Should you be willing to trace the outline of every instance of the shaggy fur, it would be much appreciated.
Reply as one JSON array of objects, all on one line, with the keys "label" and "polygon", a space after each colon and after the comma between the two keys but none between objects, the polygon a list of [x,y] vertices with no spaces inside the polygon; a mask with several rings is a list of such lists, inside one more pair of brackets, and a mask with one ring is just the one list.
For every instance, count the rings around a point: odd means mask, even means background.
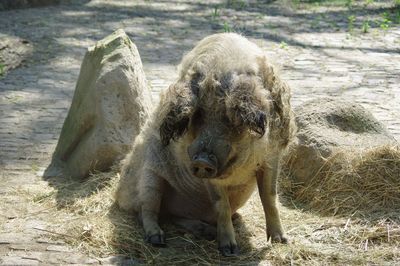
[{"label": "shaggy fur", "polygon": [[[287,242],[282,228],[276,203],[276,179],[279,174],[279,162],[282,153],[293,137],[295,128],[290,103],[290,89],[279,77],[264,55],[261,49],[240,35],[230,33],[213,35],[204,39],[190,52],[182,60],[177,81],[162,93],[160,103],[134,142],[133,149],[124,162],[119,186],[116,196],[117,203],[123,209],[140,213],[148,242],[158,245],[164,245],[164,234],[158,224],[158,218],[162,213],[175,217],[183,226],[192,228],[199,225],[216,224],[218,245],[223,255],[237,255],[237,247],[231,217],[248,199],[257,185],[266,216],[267,237],[279,242]],[[191,158],[189,154],[191,149],[197,151],[199,146],[212,150],[218,165],[218,171],[215,178],[204,179],[195,177],[191,171]]]}]

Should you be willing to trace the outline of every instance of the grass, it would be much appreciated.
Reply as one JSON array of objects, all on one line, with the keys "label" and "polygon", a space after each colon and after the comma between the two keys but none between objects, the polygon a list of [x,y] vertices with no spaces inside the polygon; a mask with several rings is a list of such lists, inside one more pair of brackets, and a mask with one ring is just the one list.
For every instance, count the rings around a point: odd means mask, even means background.
[{"label": "grass", "polygon": [[[236,258],[224,258],[219,255],[215,241],[200,239],[166,222],[161,222],[167,236],[168,248],[154,248],[143,241],[143,231],[135,216],[122,212],[115,206],[113,196],[119,177],[117,172],[93,174],[88,180],[81,182],[66,179],[49,181],[50,186],[45,186],[38,190],[26,191],[32,205],[40,206],[36,208],[52,211],[39,217],[51,225],[45,233],[55,240],[63,240],[76,250],[98,257],[106,257],[117,254],[121,254],[147,264],[168,265],[185,265],[224,264],[235,265],[267,263],[274,265],[346,265],[361,264],[394,265],[400,263],[400,225],[398,217],[398,201],[400,189],[390,183],[384,186],[387,191],[383,194],[376,193],[372,190],[361,197],[355,192],[352,197],[348,197],[350,182],[349,174],[355,171],[335,171],[336,181],[317,180],[310,186],[303,187],[291,180],[288,175],[283,174],[281,180],[281,210],[282,222],[291,241],[289,245],[267,243],[266,239],[264,215],[258,194],[254,193],[249,201],[239,212],[242,216],[233,221],[242,255]],[[400,152],[394,150],[391,157],[362,157],[373,159],[360,161],[356,164],[347,165],[364,172],[368,169],[368,178],[359,189],[372,188],[377,190],[375,183],[383,183],[377,173],[387,172],[396,175],[400,160],[392,156],[400,156]],[[397,207],[390,205],[382,212],[375,212],[382,200]],[[379,158],[387,164],[377,170],[370,168]],[[363,201],[365,206],[358,205],[356,201]],[[393,180],[398,186],[399,179]]]},{"label": "grass", "polygon": [[333,7],[351,7],[354,3],[354,1],[352,0],[292,0],[292,3],[297,7],[312,7],[326,6]]},{"label": "grass", "polygon": [[246,7],[247,5],[247,1],[241,0],[227,0],[226,3],[226,7],[235,9],[240,10]]},{"label": "grass", "polygon": [[[225,10],[219,5],[215,5],[212,10],[211,13],[211,20],[212,24],[213,24],[223,32],[233,32],[234,30],[232,26],[230,25],[229,18],[225,16],[223,18],[222,16],[222,12]],[[228,1],[226,5],[226,9],[227,8],[231,5],[235,5],[237,4],[235,0],[231,3]]]},{"label": "grass", "polygon": [[363,22],[362,27],[362,32],[364,33],[368,33],[370,28],[369,20],[367,20]]},{"label": "grass", "polygon": [[288,48],[288,44],[286,42],[282,41],[279,45],[279,48],[282,49],[287,49]]},{"label": "grass", "polygon": [[[220,5],[215,5],[212,10],[211,13],[211,22],[217,26],[223,32],[235,32],[234,28],[229,21],[229,17],[227,17],[221,18],[223,10]],[[228,1],[226,4],[226,8],[230,8],[228,7],[233,6],[239,5],[237,1]]]},{"label": "grass", "polygon": [[228,24],[229,23],[225,21],[223,25],[223,32],[233,32],[233,28]]},{"label": "grass", "polygon": [[[292,0],[292,2],[298,5],[301,4],[307,6],[331,6],[344,7],[351,8],[355,6],[356,5],[362,5],[366,6],[374,4],[375,2],[379,2],[380,1],[372,0]],[[393,5],[395,6],[400,4],[400,0],[392,0]]]},{"label": "grass", "polygon": [[348,17],[348,30],[351,34],[354,30],[354,24],[356,20],[356,17],[353,15],[352,15]]},{"label": "grass", "polygon": [[382,15],[382,19],[380,23],[380,28],[384,30],[388,30],[392,23],[391,18],[391,17],[388,12],[384,12]]},{"label": "grass", "polygon": [[5,73],[5,65],[2,63],[0,63],[0,76],[3,76]]},{"label": "grass", "polygon": [[216,5],[213,10],[211,14],[212,18],[212,20],[217,20],[220,16],[220,7],[217,5]]},{"label": "grass", "polygon": [[[322,10],[319,8],[334,8],[342,11],[343,16],[347,17],[348,24],[347,31],[352,34],[359,33],[369,33],[373,29],[379,29],[385,32],[391,28],[400,24],[400,7],[399,0],[387,1],[384,3],[373,0],[360,0],[356,1],[352,0],[335,0],[331,1],[321,0],[296,0],[291,2],[297,9],[310,10]],[[311,23],[311,28],[319,28],[320,22],[326,20],[329,25],[329,20],[334,20],[338,18],[331,18],[327,17],[321,20],[321,17],[316,17]],[[379,13],[367,11],[369,10],[373,11],[380,8],[381,10]]]},{"label": "grass", "polygon": [[[315,0],[291,0],[281,5],[294,7],[302,12],[315,13],[309,20],[309,26],[312,30],[319,31],[346,31],[353,35],[384,32],[400,24],[400,6],[396,6],[396,1],[388,1],[380,2],[373,0],[335,0],[331,1]],[[233,10],[238,11],[249,11],[249,8],[254,8],[241,1],[226,1],[225,4],[214,5],[210,5],[210,21],[215,29],[224,32],[230,32],[235,31],[242,32],[246,32],[246,23],[242,23],[237,21],[233,21],[231,17]],[[265,16],[263,12],[257,12],[254,18],[258,21],[263,21],[268,20],[268,16]],[[342,21],[347,21],[347,25],[342,26]],[[277,22],[276,27],[280,29],[281,25]],[[263,23],[267,25],[272,23]]]}]

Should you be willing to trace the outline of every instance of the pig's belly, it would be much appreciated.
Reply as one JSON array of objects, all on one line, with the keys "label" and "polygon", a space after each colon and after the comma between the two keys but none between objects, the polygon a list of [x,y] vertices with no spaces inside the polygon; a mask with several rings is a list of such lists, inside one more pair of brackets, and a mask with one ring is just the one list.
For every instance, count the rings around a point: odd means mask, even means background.
[{"label": "pig's belly", "polygon": [[180,192],[174,188],[169,187],[166,191],[162,200],[162,209],[166,214],[180,217],[184,218],[200,220],[210,223],[215,223],[216,214],[210,199],[207,191],[205,187],[200,191],[192,191],[190,194],[190,191]]},{"label": "pig's belly", "polygon": [[[162,202],[162,208],[165,214],[191,219],[201,220],[215,225],[217,221],[217,215],[216,211],[205,186],[204,188],[191,191],[180,192],[176,189],[172,187],[168,187],[164,195]],[[255,181],[246,184],[228,188],[232,216],[240,207],[242,207],[251,195],[255,186]]]},{"label": "pig's belly", "polygon": [[255,178],[246,183],[246,184],[230,187],[228,189],[229,193],[229,197],[232,213],[233,214],[240,208],[245,204],[252,194],[255,188],[256,184],[256,180]]}]

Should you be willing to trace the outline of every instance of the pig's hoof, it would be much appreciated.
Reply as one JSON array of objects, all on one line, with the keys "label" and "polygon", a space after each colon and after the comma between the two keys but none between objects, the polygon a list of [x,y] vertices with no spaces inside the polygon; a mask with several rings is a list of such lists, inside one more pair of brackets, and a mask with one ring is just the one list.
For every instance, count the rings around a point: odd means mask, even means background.
[{"label": "pig's hoof", "polygon": [[288,239],[284,234],[279,232],[280,233],[268,233],[267,235],[267,239],[271,239],[271,242],[274,243],[281,243],[286,244],[288,243]]},{"label": "pig's hoof", "polygon": [[237,245],[231,244],[233,245],[222,246],[224,247],[219,247],[219,250],[222,255],[226,257],[232,257],[239,256],[239,249]]},{"label": "pig's hoof", "polygon": [[146,236],[146,241],[154,246],[161,247],[165,247],[166,245],[165,236],[162,234],[153,234],[155,235]]},{"label": "pig's hoof", "polygon": [[280,243],[287,244],[288,242],[288,241],[287,237],[283,236],[278,236],[280,235],[276,236],[272,238],[271,239],[272,242],[275,243]]}]

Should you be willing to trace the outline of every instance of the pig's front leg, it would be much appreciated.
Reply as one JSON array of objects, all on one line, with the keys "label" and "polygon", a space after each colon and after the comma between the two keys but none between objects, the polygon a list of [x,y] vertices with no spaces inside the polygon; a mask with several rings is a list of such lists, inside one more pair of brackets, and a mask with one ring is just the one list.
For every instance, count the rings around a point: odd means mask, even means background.
[{"label": "pig's front leg", "polygon": [[267,239],[271,239],[272,242],[276,242],[287,243],[288,240],[283,231],[280,219],[279,211],[277,207],[277,185],[276,183],[279,176],[279,156],[273,159],[266,165],[262,168],[258,170],[256,174],[257,178],[257,182],[259,193],[262,203],[265,215],[267,231]]},{"label": "pig's front leg", "polygon": [[232,222],[232,216],[228,193],[226,188],[218,185],[208,184],[208,190],[216,212],[217,216],[217,236],[218,248],[222,255],[227,256],[237,256],[239,253],[239,251],[235,237],[235,234]]},{"label": "pig's front leg", "polygon": [[163,179],[154,173],[150,172],[145,172],[141,180],[139,189],[141,205],[140,213],[145,233],[146,241],[156,246],[165,246],[165,236],[163,231],[160,227],[158,223],[161,201],[164,190],[164,179]]}]

